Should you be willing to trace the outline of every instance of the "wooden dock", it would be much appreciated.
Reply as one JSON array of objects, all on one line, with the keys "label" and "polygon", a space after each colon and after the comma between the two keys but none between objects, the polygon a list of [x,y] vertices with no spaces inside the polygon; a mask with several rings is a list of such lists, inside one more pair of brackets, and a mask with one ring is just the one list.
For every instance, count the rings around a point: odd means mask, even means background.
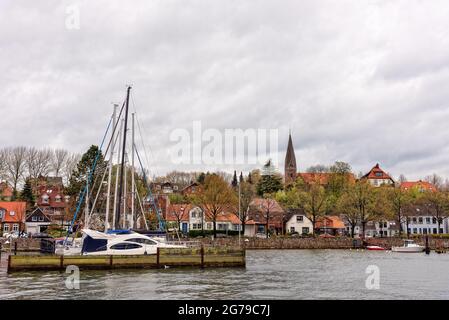
[{"label": "wooden dock", "polygon": [[135,268],[153,268],[178,267],[197,267],[201,268],[218,267],[246,267],[245,250],[238,248],[231,248],[203,247],[201,248],[158,248],[157,255],[127,256],[70,256],[48,255],[10,255],[8,258],[8,272],[36,270],[65,270],[67,266],[74,265],[82,269],[112,269]]}]

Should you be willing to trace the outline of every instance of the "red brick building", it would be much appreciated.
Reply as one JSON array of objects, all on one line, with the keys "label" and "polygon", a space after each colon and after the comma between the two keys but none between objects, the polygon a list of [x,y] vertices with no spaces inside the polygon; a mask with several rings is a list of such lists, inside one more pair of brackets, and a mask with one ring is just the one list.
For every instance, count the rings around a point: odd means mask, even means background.
[{"label": "red brick building", "polygon": [[26,202],[0,202],[0,217],[1,231],[4,233],[19,232],[23,232],[25,229],[26,207]]}]

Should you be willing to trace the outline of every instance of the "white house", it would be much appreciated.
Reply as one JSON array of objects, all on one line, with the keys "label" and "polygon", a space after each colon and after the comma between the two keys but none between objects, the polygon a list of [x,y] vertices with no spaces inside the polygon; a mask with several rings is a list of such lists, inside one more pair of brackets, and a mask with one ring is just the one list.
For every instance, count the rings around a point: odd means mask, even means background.
[{"label": "white house", "polygon": [[48,228],[51,224],[51,220],[50,219],[40,208],[37,208],[27,216],[25,224],[27,233],[32,234],[42,233],[46,232]]},{"label": "white house", "polygon": [[448,218],[440,218],[440,225],[438,231],[438,224],[437,217],[432,214],[432,210],[427,206],[423,205],[424,206],[414,206],[407,212],[407,216],[408,224],[406,220],[403,223],[403,230],[407,232],[407,228],[409,234],[438,234],[449,233],[449,222]]},{"label": "white house", "polygon": [[286,228],[286,232],[291,233],[307,234],[311,234],[313,231],[313,225],[311,220],[302,212],[298,210],[293,211],[295,212],[290,212],[290,217],[287,216]]}]

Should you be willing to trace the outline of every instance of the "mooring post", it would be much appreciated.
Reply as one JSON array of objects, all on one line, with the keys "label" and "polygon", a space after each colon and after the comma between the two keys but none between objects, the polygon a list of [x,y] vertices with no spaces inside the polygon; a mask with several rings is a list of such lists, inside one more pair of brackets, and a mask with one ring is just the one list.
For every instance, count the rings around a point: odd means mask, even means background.
[{"label": "mooring post", "polygon": [[157,253],[156,258],[157,256],[156,263],[158,270],[160,267],[160,249],[158,246],[157,251]]},{"label": "mooring post", "polygon": [[430,254],[430,250],[429,243],[428,235],[426,235],[426,241],[425,252],[426,254]]},{"label": "mooring post", "polygon": [[15,241],[14,244],[14,255],[17,255],[17,241]]},{"label": "mooring post", "polygon": [[2,248],[2,244],[0,241],[0,259],[1,261]]},{"label": "mooring post", "polygon": [[62,254],[60,257],[60,269],[63,269],[64,261],[64,257]]},{"label": "mooring post", "polygon": [[204,268],[204,245],[201,245],[200,253],[201,255],[201,268]]},{"label": "mooring post", "polygon": [[11,255],[9,255],[8,258],[8,264],[7,273],[9,273],[11,268]]}]

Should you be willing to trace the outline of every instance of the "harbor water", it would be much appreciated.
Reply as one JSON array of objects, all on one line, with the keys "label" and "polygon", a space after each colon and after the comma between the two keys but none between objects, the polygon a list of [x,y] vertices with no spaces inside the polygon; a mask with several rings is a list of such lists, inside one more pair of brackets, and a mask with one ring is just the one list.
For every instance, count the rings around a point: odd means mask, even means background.
[{"label": "harbor water", "polygon": [[79,289],[69,289],[66,285],[68,273],[52,271],[6,273],[6,257],[3,253],[0,271],[0,299],[449,299],[449,254],[400,253],[350,250],[247,250],[247,268],[223,269],[169,268],[165,269],[81,271]]}]

